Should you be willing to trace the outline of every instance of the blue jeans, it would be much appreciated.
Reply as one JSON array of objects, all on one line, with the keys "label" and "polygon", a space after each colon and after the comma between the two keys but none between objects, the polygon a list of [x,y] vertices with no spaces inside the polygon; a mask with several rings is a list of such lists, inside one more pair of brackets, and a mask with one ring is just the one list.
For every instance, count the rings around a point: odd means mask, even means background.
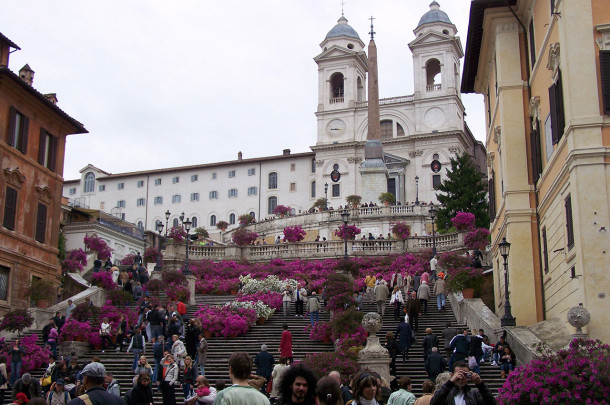
[{"label": "blue jeans", "polygon": [[51,352],[52,352],[55,357],[56,359],[58,354],[57,351],[57,342],[55,341],[48,341],[47,343],[49,344]]},{"label": "blue jeans", "polygon": [[21,377],[21,368],[22,362],[12,362],[11,360],[11,371],[10,384],[14,386],[15,381]]},{"label": "blue jeans", "polygon": [[152,379],[152,383],[156,383],[157,382],[157,378],[158,372],[159,372],[161,367],[160,363],[160,359],[154,358],[155,367],[154,368]]},{"label": "blue jeans", "polygon": [[501,363],[500,366],[501,371],[509,372],[513,370],[513,365],[510,363]]},{"label": "blue jeans", "polygon": [[203,364],[199,364],[200,374],[198,375],[205,376],[205,368]]},{"label": "blue jeans", "polygon": [[[319,322],[319,311],[312,311],[310,314],[310,320],[312,327],[315,323]],[[315,322],[314,320],[315,318]]]},{"label": "blue jeans", "polygon": [[443,294],[438,294],[436,297],[437,302],[437,306],[440,311],[441,309],[441,308],[445,306],[445,295]]},{"label": "blue jeans", "polygon": [[134,370],[137,368],[137,364],[141,355],[143,351],[142,349],[132,349],[133,355],[134,355],[133,359],[132,370]]}]

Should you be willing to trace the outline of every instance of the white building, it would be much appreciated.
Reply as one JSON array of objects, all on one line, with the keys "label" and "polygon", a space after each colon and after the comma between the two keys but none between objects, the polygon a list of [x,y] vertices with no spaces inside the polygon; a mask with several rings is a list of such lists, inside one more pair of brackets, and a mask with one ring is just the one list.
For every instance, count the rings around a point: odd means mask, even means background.
[{"label": "white building", "polygon": [[[213,232],[218,221],[223,220],[234,226],[240,214],[251,213],[258,219],[272,215],[273,208],[279,204],[290,206],[296,212],[309,210],[317,198],[325,197],[325,184],[328,184],[329,206],[345,205],[345,197],[352,194],[364,195],[359,169],[364,157],[364,146],[367,136],[367,99],[366,95],[368,63],[362,40],[343,15],[320,44],[322,52],[314,58],[319,71],[317,118],[318,122],[317,141],[311,152],[295,154],[286,149],[282,155],[242,160],[241,151],[235,161],[127,173],[111,174],[90,165],[82,169],[80,179],[65,182],[64,194],[74,204],[105,211],[153,231],[156,220],[165,223],[165,211],[171,211],[169,226],[176,224],[181,213],[193,221],[193,227],[202,226]],[[434,0],[414,31],[416,37],[409,45],[413,55],[414,73],[414,94],[380,100],[380,122],[385,164],[387,169],[387,190],[404,204],[419,201],[436,202],[435,184],[440,183],[451,156],[466,151],[472,155],[476,165],[485,173],[485,151],[481,143],[475,140],[464,122],[464,107],[461,102],[459,85],[460,60],[463,56],[462,46],[455,26]],[[332,171],[337,171],[341,176],[331,178]],[[378,52],[391,52],[381,47]]]}]

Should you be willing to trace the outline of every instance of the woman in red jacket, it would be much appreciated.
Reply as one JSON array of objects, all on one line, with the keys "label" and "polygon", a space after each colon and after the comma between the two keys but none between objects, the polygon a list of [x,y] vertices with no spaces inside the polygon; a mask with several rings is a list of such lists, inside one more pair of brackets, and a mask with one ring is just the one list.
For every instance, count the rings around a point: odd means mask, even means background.
[{"label": "woman in red jacket", "polygon": [[293,362],[292,345],[292,334],[288,331],[288,327],[287,323],[284,323],[283,326],[284,331],[282,333],[280,345],[279,349],[280,355],[288,359],[291,364]]}]

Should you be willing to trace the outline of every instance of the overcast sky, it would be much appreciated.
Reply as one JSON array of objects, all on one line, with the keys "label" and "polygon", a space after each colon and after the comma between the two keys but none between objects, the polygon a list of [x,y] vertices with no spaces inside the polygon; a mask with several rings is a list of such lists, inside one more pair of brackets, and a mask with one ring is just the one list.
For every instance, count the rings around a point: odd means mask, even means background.
[{"label": "overcast sky", "polygon": [[[22,48],[10,56],[10,68],[16,72],[27,62],[36,73],[33,87],[43,93],[57,93],[60,108],[85,125],[90,134],[68,136],[64,179],[80,177],[79,170],[89,163],[112,173],[232,160],[242,151],[244,158],[278,155],[287,147],[294,153],[307,151],[316,142],[317,66],[312,58],[321,52],[319,45],[341,15],[341,0],[117,0],[2,0],[0,7],[0,31]],[[414,39],[413,31],[422,15],[429,10],[430,0],[345,0],[345,16],[364,42],[368,43],[369,17],[374,15],[379,67],[380,98],[413,94],[412,56],[407,44]],[[437,0],[457,28],[465,51],[470,0]],[[478,140],[485,141],[482,96],[463,95],[468,124]]]}]

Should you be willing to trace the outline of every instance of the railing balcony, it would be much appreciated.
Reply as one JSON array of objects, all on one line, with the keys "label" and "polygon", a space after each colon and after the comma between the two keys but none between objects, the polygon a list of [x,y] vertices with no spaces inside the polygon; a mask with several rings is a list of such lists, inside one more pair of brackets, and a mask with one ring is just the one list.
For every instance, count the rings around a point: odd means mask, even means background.
[{"label": "railing balcony", "polygon": [[332,104],[343,103],[344,101],[344,97],[332,97],[334,98],[330,98],[329,103]]},{"label": "railing balcony", "polygon": [[442,85],[440,84],[436,84],[432,85],[427,85],[426,87],[426,91],[430,92],[431,91],[437,91],[442,89]]}]

